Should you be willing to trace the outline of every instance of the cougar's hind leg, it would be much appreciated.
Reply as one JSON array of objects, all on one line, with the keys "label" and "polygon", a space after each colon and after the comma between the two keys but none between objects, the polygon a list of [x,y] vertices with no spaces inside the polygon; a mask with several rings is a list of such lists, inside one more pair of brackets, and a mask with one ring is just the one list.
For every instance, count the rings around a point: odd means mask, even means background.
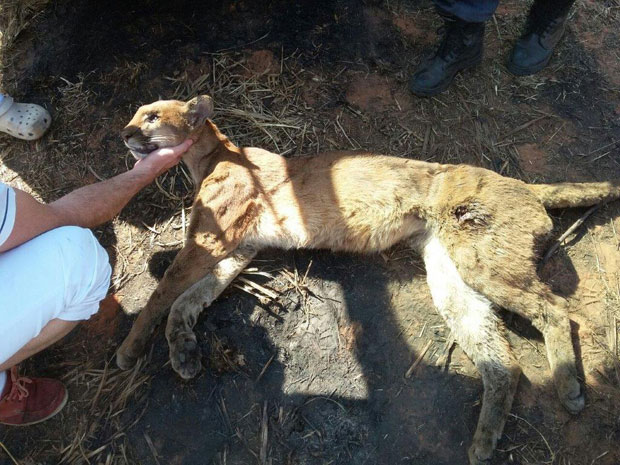
[{"label": "cougar's hind leg", "polygon": [[[441,242],[446,244],[458,271],[467,285],[499,306],[515,312],[530,320],[543,334],[549,361],[560,400],[571,414],[579,412],[584,407],[584,397],[577,375],[575,354],[572,342],[566,301],[552,293],[548,286],[541,282],[536,269],[540,248],[552,227],[551,221],[539,201],[523,191],[516,189],[507,190],[495,189],[508,181],[495,181],[487,185],[484,205],[477,206],[465,203],[471,210],[461,216],[461,220],[470,214],[474,217],[482,211],[489,215],[482,223],[469,220],[458,222],[449,214],[442,216]],[[513,185],[511,180],[506,186]]]},{"label": "cougar's hind leg", "polygon": [[474,362],[482,377],[484,392],[481,410],[472,444],[469,450],[470,465],[484,464],[491,456],[504,427],[505,421],[511,408],[518,381],[520,370],[510,351],[509,345],[504,335],[503,324],[493,309],[491,302],[465,284],[446,250],[436,238],[431,238],[422,250],[427,272],[427,278],[434,304],[446,322],[456,340],[465,352]]},{"label": "cougar's hind leg", "polygon": [[579,380],[576,365],[576,357],[571,337],[570,321],[568,317],[568,301],[552,293],[548,286],[535,277],[526,289],[512,287],[491,282],[493,295],[492,299],[496,304],[521,315],[530,320],[534,326],[543,334],[547,355],[555,386],[561,402],[570,413],[577,414],[582,410],[585,404],[585,396]]},{"label": "cougar's hind leg", "polygon": [[256,249],[249,246],[240,246],[232,253],[221,261],[204,277],[193,285],[177,298],[171,308],[166,327],[166,337],[168,341],[170,358],[173,369],[184,379],[190,379],[196,376],[201,370],[201,354],[193,328],[202,310],[213,302],[242,270],[249,264],[256,254]]}]

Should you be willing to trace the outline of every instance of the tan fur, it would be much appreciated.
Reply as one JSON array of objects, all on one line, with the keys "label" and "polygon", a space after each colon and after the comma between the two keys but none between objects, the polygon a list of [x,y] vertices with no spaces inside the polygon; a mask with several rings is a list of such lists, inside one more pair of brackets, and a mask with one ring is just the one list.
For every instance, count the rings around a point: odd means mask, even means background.
[{"label": "tan fur", "polygon": [[620,197],[620,181],[613,182],[591,183],[562,183],[550,185],[546,184],[532,185],[528,186],[541,201],[546,208],[569,208],[590,206]]},{"label": "tan fur", "polygon": [[383,250],[404,239],[419,249],[427,267],[427,278],[435,304],[454,335],[481,372],[485,389],[481,413],[469,456],[472,464],[482,463],[490,457],[510,409],[520,372],[504,336],[502,324],[493,310],[493,304],[512,310],[531,320],[544,335],[548,357],[560,399],[569,411],[576,414],[584,405],[583,392],[577,378],[566,303],[537,278],[536,267],[540,244],[553,227],[544,207],[573,206],[620,197],[618,182],[581,185],[531,186],[484,169],[462,165],[443,165],[366,153],[338,152],[288,159],[259,148],[237,148],[210,122],[214,105],[206,95],[188,102],[164,101],[141,107],[123,132],[124,139],[137,157],[158,146],[172,146],[191,136],[195,143],[183,158],[198,188],[185,244],[148,301],[116,355],[120,368],[130,368],[142,353],[154,329],[172,306],[166,330],[173,368],[184,378],[194,377],[202,367],[193,328],[199,314],[252,259],[257,250],[269,246],[288,248],[323,248],[338,251],[369,252]]}]

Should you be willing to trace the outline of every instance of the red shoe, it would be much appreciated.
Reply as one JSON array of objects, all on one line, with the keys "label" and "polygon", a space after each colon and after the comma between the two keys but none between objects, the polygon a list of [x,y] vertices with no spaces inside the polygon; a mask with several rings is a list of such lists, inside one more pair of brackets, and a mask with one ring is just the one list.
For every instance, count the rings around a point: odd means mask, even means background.
[{"label": "red shoe", "polygon": [[6,384],[0,396],[0,424],[15,426],[26,426],[42,422],[52,417],[61,411],[68,399],[68,394],[63,384],[59,381],[46,378],[34,378],[18,377],[16,366],[11,369],[7,377]]}]

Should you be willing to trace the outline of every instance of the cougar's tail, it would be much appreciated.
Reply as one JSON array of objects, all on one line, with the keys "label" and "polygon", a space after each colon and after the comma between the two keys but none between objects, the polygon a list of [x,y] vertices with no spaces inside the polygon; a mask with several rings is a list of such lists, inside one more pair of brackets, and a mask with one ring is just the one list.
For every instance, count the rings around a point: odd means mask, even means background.
[{"label": "cougar's tail", "polygon": [[600,203],[620,198],[620,180],[614,180],[616,181],[591,183],[569,183],[547,184],[532,184],[528,186],[541,201],[546,208],[561,208],[582,207],[591,206]]}]

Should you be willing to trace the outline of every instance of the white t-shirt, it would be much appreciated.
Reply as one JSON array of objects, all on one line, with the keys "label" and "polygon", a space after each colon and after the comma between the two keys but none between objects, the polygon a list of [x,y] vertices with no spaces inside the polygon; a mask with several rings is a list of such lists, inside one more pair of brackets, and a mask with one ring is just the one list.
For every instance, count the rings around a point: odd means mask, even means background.
[{"label": "white t-shirt", "polygon": [[12,232],[15,220],[16,206],[14,189],[0,182],[0,246],[4,243]]}]

